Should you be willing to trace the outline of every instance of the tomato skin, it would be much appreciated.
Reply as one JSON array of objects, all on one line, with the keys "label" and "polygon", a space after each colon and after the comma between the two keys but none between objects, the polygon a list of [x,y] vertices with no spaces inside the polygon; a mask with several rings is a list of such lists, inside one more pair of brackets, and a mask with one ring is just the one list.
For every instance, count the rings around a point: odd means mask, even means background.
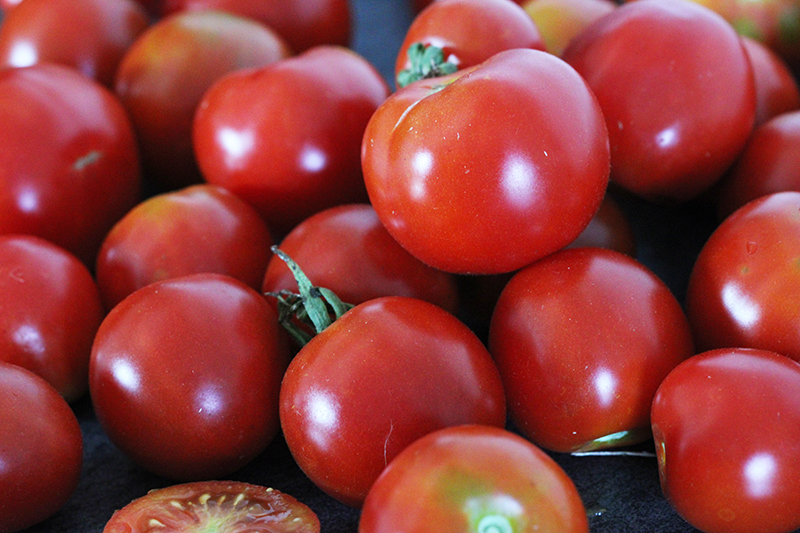
[{"label": "tomato skin", "polygon": [[31,235],[1,235],[0,240],[0,301],[12,304],[0,306],[0,360],[21,366],[43,377],[69,402],[76,400],[88,390],[88,368],[92,342],[105,313],[98,288],[88,268],[73,255],[48,241]]},{"label": "tomato skin", "polygon": [[202,182],[193,153],[191,129],[195,111],[205,91],[219,78],[232,70],[265,65],[291,55],[288,45],[276,32],[252,20],[235,15],[213,11],[179,13],[162,19],[140,34],[121,61],[115,79],[114,89],[131,117],[139,140],[143,165],[146,175],[156,191],[172,190]]},{"label": "tomato skin", "polygon": [[268,262],[273,241],[265,224],[253,207],[223,188],[207,184],[200,184],[149,198],[129,211],[108,233],[98,255],[96,274],[106,307],[110,309],[131,293],[149,283],[195,273],[212,272],[229,275],[242,281],[254,289],[260,289]]},{"label": "tomato skin", "polygon": [[739,36],[728,23],[713,11],[686,0],[638,0],[621,6],[589,27],[571,42],[563,56],[587,81],[599,101],[607,122],[611,145],[611,181],[648,200],[664,202],[687,201],[710,188],[733,162],[750,134],[755,118],[755,89],[752,70]]},{"label": "tomato skin", "polygon": [[0,532],[9,533],[23,530],[48,518],[64,506],[77,488],[81,473],[83,446],[81,430],[75,415],[61,395],[41,377],[21,367],[0,361],[0,422],[0,483],[2,502],[0,506]]},{"label": "tomato skin", "polygon": [[281,425],[290,451],[300,467],[319,488],[347,505],[359,508],[372,484],[389,461],[411,442],[435,429],[467,423],[475,423],[503,427],[506,419],[504,394],[497,370],[483,344],[464,324],[437,306],[412,298],[390,296],[374,299],[354,307],[302,348],[292,361],[284,377],[280,398]]},{"label": "tomato skin", "polygon": [[258,485],[233,481],[196,481],[153,490],[115,512],[104,528],[102,533],[145,533],[152,530],[147,525],[150,520],[156,520],[170,531],[180,531],[186,533],[215,530],[220,531],[266,531],[278,533],[320,533],[320,524],[318,518],[312,510],[288,494]]},{"label": "tomato skin", "polygon": [[796,495],[800,487],[800,446],[795,436],[800,422],[800,365],[788,358],[769,351],[732,348],[715,350],[696,355],[675,368],[659,387],[652,408],[652,421],[663,493],[680,515],[694,526],[707,533],[742,533],[756,531],[767,533],[787,533],[800,527],[800,511],[796,504]]},{"label": "tomato skin", "polygon": [[488,274],[513,271],[563,247],[578,236],[597,211],[607,188],[610,159],[608,137],[600,108],[586,84],[572,68],[551,54],[526,48],[501,52],[480,65],[447,77],[416,82],[394,93],[374,114],[365,133],[361,156],[369,198],[385,227],[402,246],[425,263],[445,271],[457,273]]},{"label": "tomato skin", "polygon": [[110,91],[71,68],[52,64],[38,64],[30,67],[7,69],[0,72],[0,234],[31,234],[45,238],[73,253],[88,265],[92,265],[104,235],[139,199],[141,183],[137,144],[130,122],[122,106]]},{"label": "tomato skin", "polygon": [[613,196],[606,194],[596,214],[581,234],[567,246],[568,248],[583,247],[597,247],[611,249],[635,258],[636,251],[636,239],[630,221]]},{"label": "tomato skin", "polygon": [[560,251],[521,270],[506,285],[496,305],[489,331],[489,347],[504,382],[511,419],[523,434],[540,446],[559,453],[637,443],[650,438],[650,404],[658,386],[671,369],[694,353],[691,330],[681,306],[664,283],[638,261],[621,253],[598,248],[580,248]]},{"label": "tomato skin", "polygon": [[[315,285],[331,289],[343,301],[354,305],[382,296],[402,296],[419,298],[433,303],[454,314],[458,311],[458,290],[453,276],[427,266],[412,256],[396,243],[381,224],[373,208],[368,204],[349,204],[331,208],[313,215],[299,224],[281,241],[280,248],[298,264]],[[290,270],[278,256],[272,256],[262,283],[262,292],[277,292],[284,289],[298,292],[297,284]]]},{"label": "tomato skin", "polygon": [[[574,483],[554,460],[537,447],[521,437],[502,428],[474,425],[465,425],[438,430],[418,439],[392,460],[370,490],[363,508],[359,525],[359,533],[419,533],[430,531],[433,524],[445,531],[535,531],[545,533],[576,533],[589,531],[586,511]],[[497,523],[510,526],[489,528],[488,523]]]},{"label": "tomato skin", "polygon": [[744,36],[742,40],[751,62],[753,70],[756,92],[756,117],[754,127],[756,128],[771,118],[784,113],[800,109],[800,88],[787,64],[773,51],[761,42]]},{"label": "tomato skin", "polygon": [[360,164],[361,139],[369,118],[388,95],[388,86],[376,69],[361,56],[345,48],[334,46],[320,46],[294,57],[254,70],[243,70],[229,75],[214,84],[201,101],[194,121],[194,143],[196,155],[205,180],[224,187],[255,205],[276,235],[283,235],[313,213],[338,204],[367,201]]},{"label": "tomato skin", "polygon": [[519,5],[508,0],[437,0],[417,15],[407,30],[396,59],[395,76],[410,66],[407,49],[416,42],[442,48],[445,58],[460,69],[474,66],[488,59],[497,52],[514,48],[528,48],[544,50],[545,46],[538,29],[533,21]]},{"label": "tomato skin", "polygon": [[221,274],[194,274],[151,284],[132,294],[111,311],[101,325],[93,347],[90,366],[90,391],[99,422],[111,441],[136,462],[149,471],[170,479],[189,480],[224,476],[243,466],[263,451],[279,430],[278,395],[281,377],[287,363],[286,345],[278,329],[276,314],[263,297],[239,281]]},{"label": "tomato skin", "polygon": [[521,5],[534,22],[541,33],[547,51],[560,57],[572,39],[597,19],[613,11],[617,4],[611,0],[528,0],[521,3]]},{"label": "tomato skin", "polygon": [[771,194],[754,200],[735,211],[713,232],[700,252],[690,275],[686,300],[687,314],[693,330],[697,348],[702,351],[727,347],[744,347],[771,350],[800,361],[800,330],[796,327],[800,312],[800,286],[798,282],[797,259],[800,255],[800,243],[796,237],[800,228],[800,192],[789,191]]},{"label": "tomato skin", "polygon": [[53,62],[73,67],[108,87],[112,86],[117,66],[125,52],[139,34],[147,28],[149,21],[146,13],[139,4],[132,0],[84,0],[77,2],[70,0],[31,0],[25,2],[4,17],[0,29],[0,67],[23,67],[42,62]]}]

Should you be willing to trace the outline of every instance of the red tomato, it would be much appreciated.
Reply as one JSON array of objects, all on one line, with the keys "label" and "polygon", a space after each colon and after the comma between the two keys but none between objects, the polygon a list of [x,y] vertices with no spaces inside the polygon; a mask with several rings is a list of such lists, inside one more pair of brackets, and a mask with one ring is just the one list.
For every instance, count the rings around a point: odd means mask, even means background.
[{"label": "red tomato", "polygon": [[[524,10],[511,0],[440,0],[434,2],[415,17],[406,33],[397,55],[395,66],[395,76],[412,67],[412,61],[409,55],[409,48],[416,43],[435,46],[443,50],[445,60],[461,70],[479,64],[498,52],[514,48],[528,48],[544,50],[545,46],[537,27]],[[400,85],[408,84],[400,81]]]},{"label": "red tomato", "polygon": [[434,430],[453,425],[476,423],[503,427],[506,420],[504,392],[496,368],[483,344],[465,325],[439,307],[418,299],[402,297],[381,297],[356,306],[310,340],[292,360],[284,378],[280,396],[280,416],[282,429],[291,453],[300,467],[319,488],[345,504],[356,507],[361,505],[371,485],[389,461],[414,440]]},{"label": "red tomato", "polygon": [[43,62],[53,62],[73,67],[106,86],[111,87],[118,64],[128,48],[149,23],[147,15],[140,5],[132,0],[29,0],[5,16],[0,27],[0,67],[24,67]]},{"label": "red tomato", "polygon": [[587,514],[574,483],[554,460],[534,445],[517,435],[501,428],[469,425],[441,429],[420,438],[393,459],[372,487],[365,501],[359,524],[359,533],[428,533],[433,523],[441,531],[472,531],[480,533],[499,533],[530,531],[541,533],[589,533]]},{"label": "red tomato", "polygon": [[[373,208],[367,204],[352,204],[334,207],[313,215],[298,225],[281,241],[280,249],[295,261],[315,284],[333,290],[342,301],[355,305],[382,296],[403,296],[419,298],[435,304],[452,313],[457,313],[458,291],[454,276],[427,266],[412,256],[396,243],[381,224]],[[286,263],[276,255],[270,259],[262,285],[262,292],[277,292],[283,290],[298,292],[297,283]]]},{"label": "red tomato", "polygon": [[650,405],[658,385],[676,365],[694,353],[691,331],[682,308],[665,284],[643,265],[627,255],[599,248],[580,248],[558,252],[525,268],[513,277],[501,294],[493,315],[489,335],[489,347],[504,382],[511,419],[523,434],[542,447],[559,452],[599,449],[642,442],[650,438]]},{"label": "red tomato", "polygon": [[90,392],[99,422],[111,441],[121,450],[146,469],[167,478],[186,480],[224,476],[245,465],[263,451],[279,431],[278,398],[280,381],[287,362],[287,350],[279,331],[276,314],[264,298],[238,280],[220,274],[195,274],[151,284],[132,294],[111,311],[101,325],[93,347],[90,366]]},{"label": "red tomato", "polygon": [[[422,11],[426,7],[436,0],[411,0],[413,8],[416,12]],[[521,4],[523,0],[513,0],[516,4]]]},{"label": "red tomato", "polygon": [[29,235],[2,235],[0,239],[0,301],[6,304],[0,306],[0,360],[19,365],[43,377],[69,402],[80,398],[88,390],[88,368],[92,342],[105,313],[98,288],[88,268],[73,255],[45,240]]},{"label": "red tomato", "polygon": [[785,191],[800,191],[800,110],[777,116],[755,129],[737,162],[720,186],[718,201],[718,212],[721,220],[749,201],[768,194]]},{"label": "red tomato", "polygon": [[315,212],[340,204],[367,201],[360,164],[360,150],[363,133],[372,114],[388,95],[388,87],[378,71],[360,55],[342,47],[322,46],[256,70],[244,70],[228,75],[214,85],[201,100],[194,124],[194,144],[196,156],[205,179],[230,190],[257,207],[270,228],[281,235]]},{"label": "red tomato", "polygon": [[800,241],[797,237],[800,230],[800,192],[782,192],[764,196],[745,205],[732,214],[713,232],[698,256],[690,276],[687,294],[687,312],[699,350],[729,347],[746,347],[775,351],[800,361],[800,330],[797,326],[800,315],[800,284],[798,280],[798,258],[800,254]]},{"label": "red tomato", "polygon": [[195,273],[212,272],[229,275],[242,281],[254,289],[260,289],[270,257],[270,248],[273,242],[265,224],[253,207],[223,188],[204,183],[152,197],[135,207],[113,227],[106,237],[98,255],[96,274],[106,307],[110,309],[132,292],[153,282]]},{"label": "red tomato", "polygon": [[1,9],[6,12],[10,11],[10,10],[18,5],[23,0],[0,0],[0,9]]},{"label": "red tomato", "polygon": [[137,146],[130,122],[123,108],[113,94],[100,85],[70,68],[51,64],[41,64],[29,67],[3,70],[0,74],[0,234],[33,234],[47,239],[76,255],[88,265],[92,265],[105,233],[140,199],[140,178]]},{"label": "red tomato", "polygon": [[743,36],[742,40],[753,68],[756,92],[756,109],[755,128],[771,118],[780,114],[800,109],[800,88],[787,64],[770,49],[758,41]]},{"label": "red tomato", "polygon": [[597,212],[585,229],[578,237],[568,245],[569,248],[582,247],[597,247],[615,250],[635,258],[636,248],[636,241],[632,226],[628,217],[611,195],[606,194]]},{"label": "red tomato", "polygon": [[59,393],[43,379],[27,370],[12,364],[0,362],[0,466],[0,492],[2,499],[0,506],[0,531],[7,533],[23,530],[50,517],[65,505],[77,488],[80,477],[83,458],[83,446],[81,430],[73,411]]},{"label": "red tomato", "polygon": [[610,158],[607,132],[599,105],[581,77],[563,61],[548,53],[527,49],[502,51],[482,64],[444,78],[419,81],[393,94],[374,114],[366,130],[362,151],[364,175],[371,202],[390,234],[413,255],[433,267],[456,273],[488,274],[514,271],[569,244],[582,232],[597,211],[606,190]]},{"label": "red tomato", "polygon": [[163,19],[141,34],[123,57],[116,76],[115,90],[131,117],[140,143],[145,171],[157,190],[176,189],[202,181],[193,153],[191,129],[195,111],[205,91],[224,74],[241,68],[263,66],[288,56],[290,52],[286,43],[277,33],[255,21],[238,16],[212,11],[183,13]]},{"label": "red tomato", "polygon": [[690,358],[672,371],[659,388],[652,406],[652,422],[663,492],[676,511],[693,526],[707,533],[787,533],[800,527],[800,510],[796,498],[800,485],[800,443],[796,437],[800,421],[800,365],[786,357],[768,351],[733,348],[709,351]]},{"label": "red tomato", "polygon": [[684,201],[697,196],[712,186],[735,160],[752,130],[755,113],[755,92],[752,69],[739,37],[730,25],[713,11],[686,0],[640,0],[621,6],[589,27],[571,42],[563,56],[586,80],[599,101],[607,122],[611,145],[611,180],[626,189],[649,200]]},{"label": "red tomato", "polygon": [[295,52],[302,52],[313,47],[327,44],[345,46],[350,45],[352,25],[349,1],[345,0],[164,0],[164,13],[179,11],[211,9],[230,12],[256,20],[274,29],[286,39]]},{"label": "red tomato", "polygon": [[612,0],[528,0],[521,3],[524,9],[533,20],[540,32],[545,43],[545,50],[560,57],[571,40],[597,19],[613,11],[617,4]]},{"label": "red tomato", "polygon": [[183,532],[196,531],[261,531],[273,533],[320,533],[319,519],[313,511],[290,495],[271,488],[234,481],[199,481],[175,485],[151,491],[115,512],[104,528],[102,533],[145,533],[151,531],[153,520],[169,531]]}]

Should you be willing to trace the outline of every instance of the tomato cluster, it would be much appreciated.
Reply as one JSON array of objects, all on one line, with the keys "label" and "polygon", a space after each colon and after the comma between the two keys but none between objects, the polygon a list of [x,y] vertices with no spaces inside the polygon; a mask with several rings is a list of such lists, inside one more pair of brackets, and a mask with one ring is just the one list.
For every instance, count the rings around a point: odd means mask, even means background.
[{"label": "tomato cluster", "polygon": [[[655,514],[673,531],[789,533],[800,528],[800,444],[800,88],[800,5],[797,0],[730,2],[679,0],[396,0],[391,8],[395,30],[383,28],[369,0],[2,0],[0,26],[0,533],[81,530],[133,532],[183,527],[307,532],[420,533],[435,529],[483,533],[627,531],[625,511]],[[87,509],[86,499],[102,500],[103,509]]]}]

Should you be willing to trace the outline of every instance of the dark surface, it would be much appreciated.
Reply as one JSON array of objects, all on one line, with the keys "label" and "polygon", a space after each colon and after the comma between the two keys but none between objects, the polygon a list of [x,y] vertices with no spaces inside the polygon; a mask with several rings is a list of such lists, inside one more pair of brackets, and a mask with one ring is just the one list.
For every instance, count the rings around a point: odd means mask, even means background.
[{"label": "dark surface", "polygon": [[[633,451],[645,453],[610,456],[585,456],[553,455],[573,479],[588,509],[596,511],[589,520],[593,533],[670,533],[697,532],[674,513],[661,494],[655,460],[650,446],[646,445]],[[108,441],[94,417],[90,402],[87,397],[74,405],[85,436],[85,462],[80,486],[66,506],[56,515],[38,526],[28,529],[27,533],[83,532],[100,533],[113,512],[151,489],[168,485],[170,481],[152,475],[137,467]],[[621,194],[618,199],[632,221],[637,241],[639,259],[661,277],[682,302],[692,262],[715,223],[711,210],[702,200],[676,207],[656,206]],[[293,495],[311,507],[319,515],[324,533],[353,533],[357,532],[358,512],[322,494],[299,470],[280,437],[258,459],[229,478],[269,486]],[[371,61],[388,78],[392,74],[396,52],[412,16],[407,0],[353,0],[355,32],[353,47]]]}]

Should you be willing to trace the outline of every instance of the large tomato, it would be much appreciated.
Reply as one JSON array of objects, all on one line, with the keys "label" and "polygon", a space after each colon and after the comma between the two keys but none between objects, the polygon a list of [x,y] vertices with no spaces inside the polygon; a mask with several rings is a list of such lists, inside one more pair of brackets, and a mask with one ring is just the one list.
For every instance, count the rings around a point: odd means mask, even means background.
[{"label": "large tomato", "polygon": [[76,255],[88,265],[92,265],[105,233],[140,199],[140,169],[135,136],[125,111],[113,94],[99,84],[68,67],[51,64],[38,64],[30,67],[7,69],[0,72],[0,234],[21,233],[37,235],[55,243]]},{"label": "large tomato", "polygon": [[691,330],[681,306],[665,284],[639,262],[624,254],[600,248],[579,248],[560,251],[525,268],[512,278],[501,294],[492,317],[488,345],[503,379],[511,418],[523,434],[542,447],[561,452],[603,448],[642,442],[650,438],[650,405],[658,385],[677,364],[694,354]]},{"label": "large tomato", "polygon": [[338,500],[355,507],[360,506],[372,484],[387,464],[404,448],[419,437],[442,427],[471,423],[503,427],[506,421],[505,398],[498,372],[483,344],[462,322],[437,306],[414,298],[391,296],[374,299],[356,306],[310,340],[293,359],[285,375],[280,396],[280,421],[289,449],[300,467],[318,487]]},{"label": "large tomato", "polygon": [[270,248],[273,242],[266,225],[253,207],[223,188],[206,184],[199,184],[149,198],[129,211],[108,233],[98,254],[96,276],[106,307],[110,309],[132,292],[153,282],[195,273],[212,272],[229,275],[242,281],[254,289],[260,289],[270,257]]},{"label": "large tomato", "polygon": [[114,89],[130,115],[138,137],[145,172],[156,190],[175,189],[202,181],[194,156],[191,131],[195,111],[204,93],[221,76],[233,70],[264,65],[286,57],[290,54],[288,46],[278,34],[256,21],[239,16],[213,11],[180,13],[163,19],[142,32],[121,60],[116,76]]},{"label": "large tomato", "polygon": [[417,440],[392,460],[373,486],[366,499],[359,522],[359,533],[428,533],[434,523],[438,530],[486,533],[535,532],[540,533],[589,533],[587,513],[573,482],[555,461],[540,449],[518,435],[500,428],[474,425],[465,425],[438,430]]},{"label": "large tomato", "polygon": [[456,273],[496,273],[514,271],[569,244],[584,230],[598,209],[606,191],[610,158],[607,132],[601,110],[586,83],[568,64],[549,53],[527,49],[516,49],[498,53],[484,63],[445,77],[419,81],[394,93],[374,114],[364,136],[362,155],[364,175],[371,201],[387,230],[408,251],[433,267]]},{"label": "large tomato", "polygon": [[360,164],[360,152],[362,136],[370,117],[388,95],[388,86],[377,70],[363,57],[348,49],[337,46],[319,46],[302,54],[255,70],[241,70],[225,77],[213,85],[200,102],[194,124],[194,144],[196,156],[204,177],[207,181],[227,188],[257,207],[271,229],[281,236],[313,213],[340,204],[367,200]]},{"label": "large tomato", "polygon": [[768,120],[780,114],[800,109],[800,88],[789,67],[776,53],[760,42],[750,38],[744,37],[742,39],[753,69],[756,93],[756,115],[754,127],[758,127]]},{"label": "large tomato", "polygon": [[598,99],[607,123],[611,144],[611,180],[626,189],[649,200],[686,201],[709,189],[732,163],[747,140],[754,123],[755,111],[755,88],[751,66],[739,36],[725,20],[711,10],[686,0],[639,0],[621,6],[591,25],[571,42],[563,56],[586,80]]},{"label": "large tomato", "polygon": [[111,88],[119,61],[138,35],[148,27],[149,19],[143,8],[133,0],[28,0],[4,17],[0,26],[0,67],[22,67],[44,62],[53,62],[73,67]]},{"label": "large tomato", "polygon": [[800,361],[800,287],[798,265],[800,254],[800,192],[790,191],[763,196],[744,205],[723,221],[706,242],[698,256],[690,275],[686,301],[687,312],[699,351],[728,347],[745,347],[772,350]]},{"label": "large tomato", "polygon": [[732,348],[715,350],[696,355],[675,368],[658,388],[652,407],[652,422],[663,492],[676,511],[695,527],[707,533],[788,533],[800,527],[800,508],[795,497],[800,489],[800,442],[796,437],[800,421],[800,365],[788,358],[770,351]]},{"label": "large tomato", "polygon": [[261,295],[234,278],[218,274],[195,274],[150,284],[132,294],[111,311],[100,326],[92,351],[90,366],[90,393],[98,419],[109,439],[121,450],[146,469],[167,478],[186,480],[224,476],[243,466],[262,452],[279,431],[278,400],[280,381],[287,363],[288,353],[273,309]]},{"label": "large tomato", "polygon": [[64,506],[78,487],[83,459],[83,438],[76,416],[58,392],[43,379],[30,371],[6,362],[0,362],[0,474],[0,531],[7,533],[19,531],[45,520]]},{"label": "large tomato", "polygon": [[92,342],[105,313],[98,288],[87,266],[65,250],[43,239],[29,235],[2,235],[0,239],[0,330],[0,360],[19,365],[43,377],[69,402],[76,400],[88,390],[88,369]]}]

